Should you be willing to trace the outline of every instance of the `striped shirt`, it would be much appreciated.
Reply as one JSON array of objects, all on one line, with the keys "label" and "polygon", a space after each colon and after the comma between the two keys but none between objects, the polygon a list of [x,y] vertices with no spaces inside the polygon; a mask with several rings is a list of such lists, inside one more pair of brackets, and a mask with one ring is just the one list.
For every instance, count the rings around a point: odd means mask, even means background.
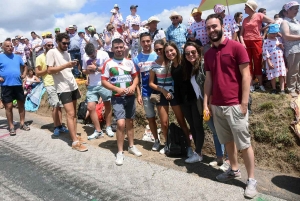
[{"label": "striped shirt", "polygon": [[154,73],[155,72],[157,80],[157,85],[162,88],[163,88],[168,91],[172,93],[174,93],[173,79],[171,73],[171,69],[169,66],[168,73],[166,76],[167,67],[163,66],[160,65],[155,62],[154,61],[151,69]]}]

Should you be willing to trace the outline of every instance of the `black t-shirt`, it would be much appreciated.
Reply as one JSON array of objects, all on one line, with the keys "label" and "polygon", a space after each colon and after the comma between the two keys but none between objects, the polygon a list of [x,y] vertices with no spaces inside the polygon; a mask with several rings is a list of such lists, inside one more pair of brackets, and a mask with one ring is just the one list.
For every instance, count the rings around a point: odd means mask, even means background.
[{"label": "black t-shirt", "polygon": [[196,99],[196,95],[194,91],[193,87],[189,79],[185,80],[183,80],[183,73],[182,68],[184,68],[180,65],[179,65],[175,68],[173,65],[171,69],[171,73],[174,83],[174,94],[175,98],[178,103],[179,104],[183,104],[184,102],[191,101],[195,99]]}]

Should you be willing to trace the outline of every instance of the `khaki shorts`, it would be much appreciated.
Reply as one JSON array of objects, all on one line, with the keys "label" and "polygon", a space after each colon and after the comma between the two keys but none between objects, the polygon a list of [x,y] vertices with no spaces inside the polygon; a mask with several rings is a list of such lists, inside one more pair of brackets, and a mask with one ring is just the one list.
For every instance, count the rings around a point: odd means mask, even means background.
[{"label": "khaki shorts", "polygon": [[45,88],[47,92],[48,96],[48,103],[49,103],[51,107],[63,107],[62,103],[59,100],[56,90],[54,86],[46,86]]},{"label": "khaki shorts", "polygon": [[228,106],[217,106],[213,105],[211,106],[212,110],[214,123],[218,137],[219,140],[221,144],[225,144],[229,142],[234,141],[238,150],[243,150],[251,146],[250,134],[248,128],[248,111],[246,115],[245,115],[241,113],[240,105]]}]

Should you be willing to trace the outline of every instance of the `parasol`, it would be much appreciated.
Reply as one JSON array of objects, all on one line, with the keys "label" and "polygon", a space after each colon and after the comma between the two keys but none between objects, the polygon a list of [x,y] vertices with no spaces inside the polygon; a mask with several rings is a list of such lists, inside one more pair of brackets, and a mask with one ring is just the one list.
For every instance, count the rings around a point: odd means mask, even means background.
[{"label": "parasol", "polygon": [[200,4],[199,9],[202,11],[213,9],[216,4],[221,4],[225,6],[227,5],[228,11],[229,14],[229,5],[239,4],[241,3],[245,3],[248,1],[246,0],[202,0]]}]

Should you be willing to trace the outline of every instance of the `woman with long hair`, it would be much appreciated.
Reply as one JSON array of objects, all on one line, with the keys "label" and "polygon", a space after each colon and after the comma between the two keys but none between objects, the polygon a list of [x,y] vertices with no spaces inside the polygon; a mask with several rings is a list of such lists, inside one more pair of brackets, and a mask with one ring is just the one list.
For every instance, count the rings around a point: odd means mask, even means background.
[{"label": "woman with long hair", "polygon": [[[168,115],[169,111],[169,105],[171,105],[173,111],[177,120],[177,121],[184,132],[186,136],[187,146],[187,151],[188,157],[192,157],[193,153],[191,146],[191,142],[189,138],[189,131],[185,121],[179,105],[176,100],[177,100],[176,96],[180,94],[174,93],[173,80],[171,74],[171,61],[177,63],[176,66],[178,65],[177,59],[173,61],[165,58],[164,53],[165,48],[165,44],[164,40],[157,40],[154,44],[154,49],[158,56],[158,57],[153,64],[150,73],[149,82],[149,86],[156,91],[161,94],[160,102],[157,104],[157,108],[158,112],[161,122],[161,126],[165,140],[167,139],[168,128],[169,124],[169,119]],[[160,150],[161,155],[166,153],[167,148],[166,146]],[[157,84],[155,84],[155,76],[157,79]],[[179,57],[180,58],[179,50],[177,49]]]}]

